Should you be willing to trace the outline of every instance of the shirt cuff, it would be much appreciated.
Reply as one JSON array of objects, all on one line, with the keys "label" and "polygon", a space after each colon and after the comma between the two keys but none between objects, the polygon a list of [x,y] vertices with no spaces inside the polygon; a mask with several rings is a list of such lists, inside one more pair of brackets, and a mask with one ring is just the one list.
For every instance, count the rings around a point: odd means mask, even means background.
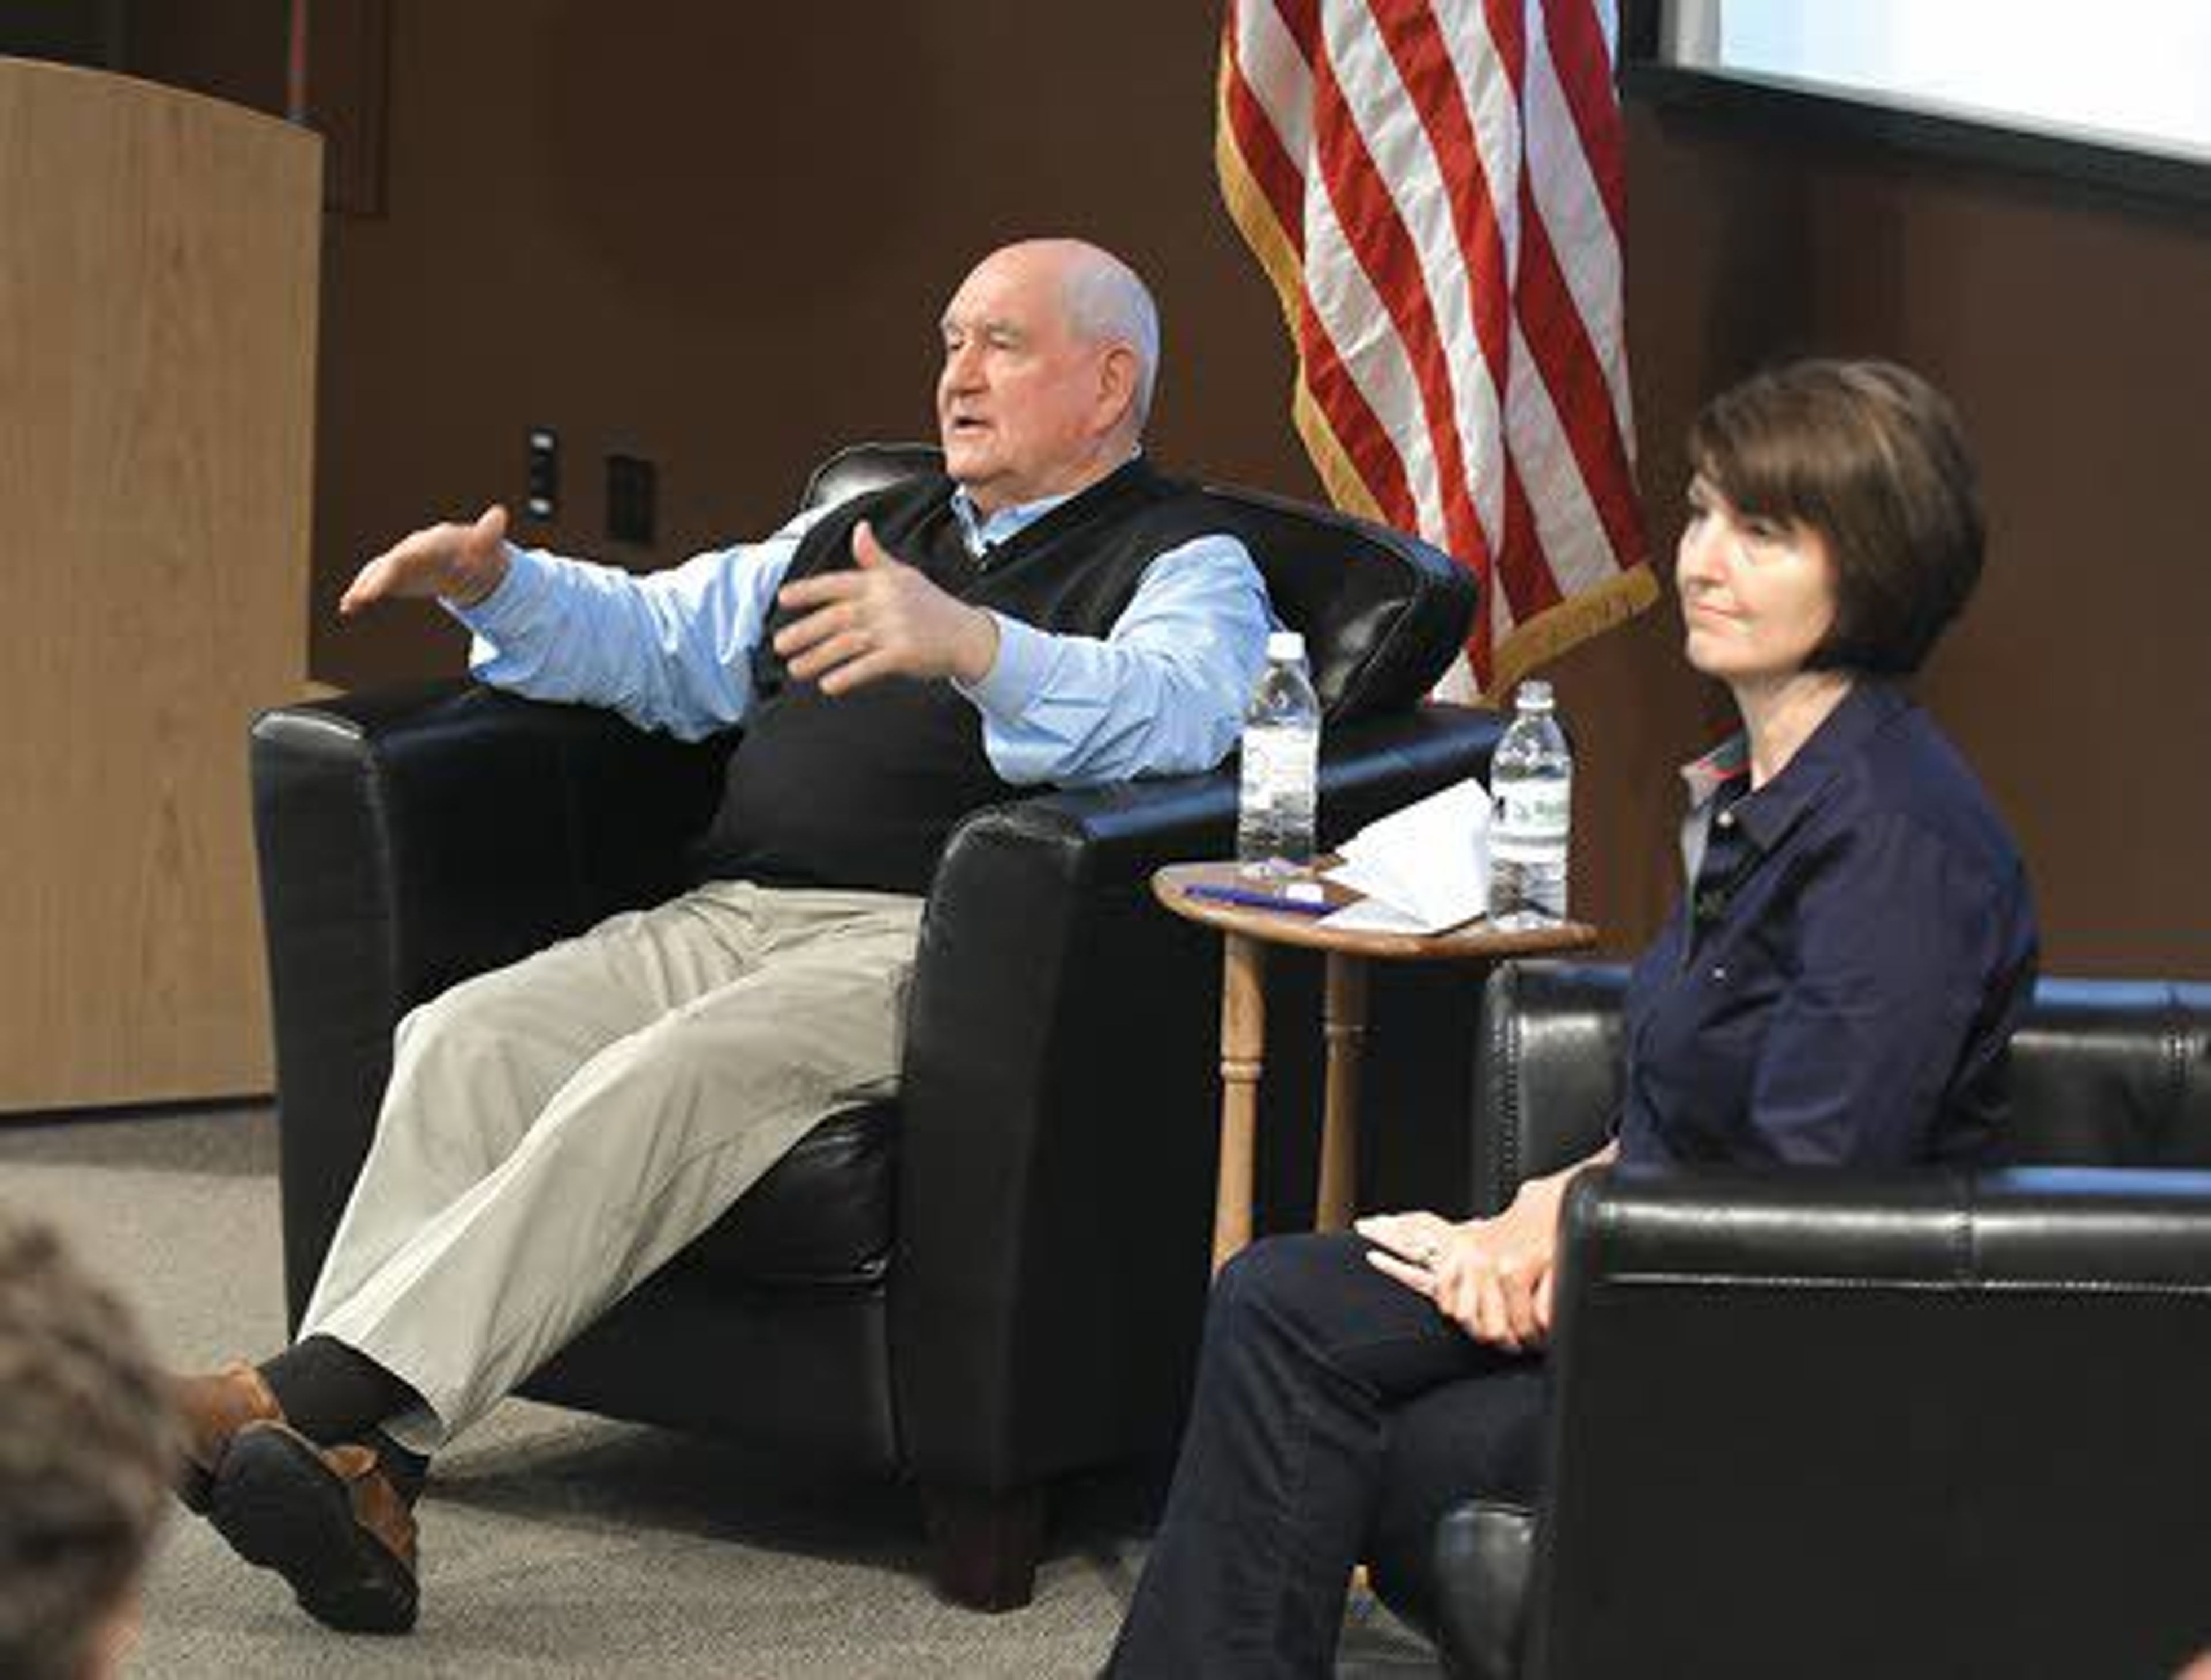
[{"label": "shirt cuff", "polygon": [[994,610],[990,613],[999,632],[996,655],[990,670],[980,681],[972,684],[954,681],[953,686],[991,717],[1009,723],[1020,720],[1040,688],[1051,655],[1051,636],[1032,626]]},{"label": "shirt cuff", "polygon": [[478,636],[494,642],[531,621],[550,585],[550,568],[541,554],[506,543],[507,570],[498,585],[487,596],[468,606],[439,597],[439,603],[445,612]]}]

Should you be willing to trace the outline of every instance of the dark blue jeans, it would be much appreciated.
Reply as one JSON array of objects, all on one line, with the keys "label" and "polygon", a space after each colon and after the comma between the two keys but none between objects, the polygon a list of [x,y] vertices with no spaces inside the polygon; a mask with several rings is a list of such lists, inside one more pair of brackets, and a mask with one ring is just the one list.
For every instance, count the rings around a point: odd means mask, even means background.
[{"label": "dark blue jeans", "polygon": [[1372,1268],[1361,1239],[1341,1235],[1269,1239],[1237,1256],[1215,1281],[1192,1413],[1161,1524],[1108,1670],[1117,1680],[1228,1680],[1228,1677],[1317,1677],[1331,1673],[1350,1571],[1373,1551],[1424,1557],[1436,1518],[1451,1504],[1475,1495],[1532,1501],[1542,1483],[1545,1386],[1541,1358],[1501,1353],[1475,1343],[1425,1299]]}]

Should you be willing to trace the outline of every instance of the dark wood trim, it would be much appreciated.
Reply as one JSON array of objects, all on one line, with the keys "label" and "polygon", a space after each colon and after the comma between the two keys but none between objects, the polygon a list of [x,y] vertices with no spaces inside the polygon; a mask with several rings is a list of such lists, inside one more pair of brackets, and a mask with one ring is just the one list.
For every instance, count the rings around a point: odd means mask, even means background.
[{"label": "dark wood trim", "polygon": [[2055,179],[2150,208],[2211,209],[2211,165],[2173,156],[1917,111],[1859,99],[1810,84],[1666,64],[1655,61],[1656,9],[1651,9],[1645,54],[1631,58],[1624,34],[1619,81],[1623,95],[1664,110],[1693,112],[1768,133],[1778,130],[1834,141],[1871,144]]},{"label": "dark wood trim", "polygon": [[1017,1609],[1030,1604],[1045,1533],[1045,1494],[1041,1486],[1027,1486],[999,1493],[925,1484],[921,1490],[934,1585],[942,1597],[963,1607],[992,1613]]},{"label": "dark wood trim", "polygon": [[304,120],[325,140],[325,209],[359,218],[381,216],[385,208],[385,135],[390,50],[390,0],[312,0],[294,8],[292,28],[306,32],[304,51],[295,38],[289,58],[304,67]]},{"label": "dark wood trim", "polygon": [[1661,0],[1621,0],[1617,57],[1620,66],[1655,64],[1660,58],[1660,25],[1663,11]]}]

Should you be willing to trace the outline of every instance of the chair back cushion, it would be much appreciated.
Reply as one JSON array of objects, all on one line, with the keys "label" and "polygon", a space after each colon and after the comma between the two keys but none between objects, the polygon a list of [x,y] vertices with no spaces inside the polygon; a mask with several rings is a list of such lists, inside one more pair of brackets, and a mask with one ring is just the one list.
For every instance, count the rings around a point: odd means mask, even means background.
[{"label": "chair back cushion", "polygon": [[2006,1139],[2005,1157],[2019,1163],[2160,1168],[2211,1167],[2211,986],[2192,983],[2048,979],[2042,981],[2012,1043],[2013,1120]]},{"label": "chair back cushion", "polygon": [[[1221,506],[1221,528],[1242,540],[1264,577],[1278,617],[1306,637],[1308,658],[1326,721],[1332,723],[1414,706],[1436,684],[1457,655],[1472,622],[1477,595],[1473,576],[1443,553],[1412,537],[1325,507],[1233,486],[1208,484],[1203,488]],[[815,470],[802,497],[802,508],[827,506],[919,474],[942,470],[942,452],[928,445],[865,443],[842,449]]]},{"label": "chair back cushion", "polygon": [[1567,962],[1504,962],[1496,966],[1485,984],[1475,1058],[1471,1210],[1481,1215],[1502,1210],[1522,1182],[1581,1160],[1603,1143],[1620,1101],[1625,1057],[1621,1012],[1628,970],[1620,965]]},{"label": "chair back cushion", "polygon": [[809,476],[800,498],[801,512],[829,507],[910,478],[942,471],[942,452],[935,446],[908,442],[863,442],[845,446],[823,461]]},{"label": "chair back cushion", "polygon": [[1243,540],[1264,576],[1276,613],[1287,626],[1303,632],[1316,689],[1329,724],[1413,707],[1432,689],[1457,657],[1472,623],[1477,593],[1472,574],[1440,551],[1411,536],[1330,509],[1239,487],[1211,484],[1207,488],[1222,507],[1224,526]]},{"label": "chair back cushion", "polygon": [[[2003,1160],[2023,1164],[2169,1168],[2211,1166],[2211,986],[2197,983],[2043,979],[2012,1042],[2012,1117],[2001,1144]],[[1623,1052],[1620,1017],[1627,972],[1618,965],[1563,963],[1501,964],[1487,982],[1477,1048],[1472,1204],[1479,1211],[1503,1207],[1521,1181],[1581,1158],[1602,1143],[1620,1099]]]}]

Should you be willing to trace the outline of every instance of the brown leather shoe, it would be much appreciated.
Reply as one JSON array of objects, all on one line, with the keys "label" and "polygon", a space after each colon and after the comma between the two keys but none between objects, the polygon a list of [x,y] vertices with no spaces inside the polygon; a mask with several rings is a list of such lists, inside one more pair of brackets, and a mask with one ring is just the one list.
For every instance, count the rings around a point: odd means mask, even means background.
[{"label": "brown leather shoe", "polygon": [[209,1509],[213,1480],[235,1434],[246,1425],[258,1422],[284,1422],[284,1413],[258,1369],[241,1362],[227,1365],[212,1374],[171,1379],[171,1401],[185,1428],[185,1448],[177,1489],[183,1502],[194,1513],[205,1514]]},{"label": "brown leather shoe", "polygon": [[324,1450],[282,1422],[261,1422],[240,1428],[224,1456],[214,1482],[211,1515],[214,1525],[241,1557],[282,1574],[306,1612],[327,1626],[349,1632],[403,1633],[414,1627],[417,1616],[416,1528],[409,1507],[384,1474],[371,1447],[348,1443]]}]

